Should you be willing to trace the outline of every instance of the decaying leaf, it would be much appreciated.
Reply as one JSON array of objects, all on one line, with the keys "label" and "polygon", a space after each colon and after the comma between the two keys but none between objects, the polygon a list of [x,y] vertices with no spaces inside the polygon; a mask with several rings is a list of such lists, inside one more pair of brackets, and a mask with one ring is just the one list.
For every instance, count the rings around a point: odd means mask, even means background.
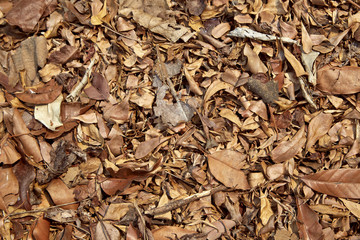
[{"label": "decaying leaf", "polygon": [[173,104],[169,104],[164,98],[168,87],[164,85],[164,86],[160,87],[157,93],[156,101],[156,105],[153,109],[156,116],[161,117],[161,120],[165,123],[173,125],[171,126],[175,126],[178,124],[182,122],[186,122],[190,121],[194,114],[194,112],[192,108],[187,104],[181,101],[179,101]]},{"label": "decaying leaf", "polygon": [[247,178],[245,174],[241,169],[244,163],[245,155],[238,152],[227,150],[219,151],[207,156],[208,160],[209,168],[214,177],[225,185],[225,186],[237,189],[243,189],[245,190],[250,188]]},{"label": "decaying leaf", "polygon": [[278,89],[278,83],[274,81],[271,80],[265,83],[261,81],[258,77],[254,76],[255,77],[250,77],[247,84],[250,90],[262,98],[262,100],[266,103],[273,103],[277,100],[279,96]]},{"label": "decaying leaf", "polygon": [[349,198],[360,199],[360,192],[359,188],[360,182],[360,169],[331,169],[329,170],[325,170],[311,175],[307,175],[301,178],[307,185],[316,191],[327,194],[333,196],[344,198]]}]

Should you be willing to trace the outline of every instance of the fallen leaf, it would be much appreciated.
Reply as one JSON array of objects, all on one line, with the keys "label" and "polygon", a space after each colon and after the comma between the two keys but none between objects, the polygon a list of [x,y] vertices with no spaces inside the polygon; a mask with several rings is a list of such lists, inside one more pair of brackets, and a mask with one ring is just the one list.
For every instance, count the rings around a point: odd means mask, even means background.
[{"label": "fallen leaf", "polygon": [[331,127],[334,117],[330,114],[326,114],[322,112],[311,120],[309,124],[308,131],[306,147],[307,150],[311,148],[316,142],[318,140],[328,132]]},{"label": "fallen leaf", "polygon": [[244,50],[244,54],[247,58],[247,66],[250,71],[254,74],[261,73],[266,73],[268,70],[264,63],[261,60],[257,54],[253,51],[248,44],[245,44]]},{"label": "fallen leaf", "polygon": [[280,163],[290,159],[294,157],[301,150],[305,144],[306,141],[305,126],[302,126],[300,129],[294,136],[291,140],[281,142],[272,150],[271,155],[272,160],[276,163]]},{"label": "fallen leaf", "polygon": [[211,223],[213,227],[207,226],[206,225],[202,231],[203,233],[207,233],[207,240],[214,240],[218,239],[224,234],[230,232],[230,229],[234,227],[236,225],[235,221],[226,219],[222,219],[215,222]]},{"label": "fallen leaf", "polygon": [[295,72],[297,77],[299,77],[303,75],[307,75],[307,74],[304,69],[300,62],[295,57],[286,47],[283,48],[285,56],[287,60],[293,68]]},{"label": "fallen leaf", "polygon": [[34,111],[34,115],[35,119],[36,119],[42,123],[49,129],[53,131],[55,131],[57,127],[59,127],[63,125],[60,118],[60,114],[61,104],[63,100],[63,96],[60,94],[57,99],[56,98],[53,102],[46,105],[41,105],[35,106]]},{"label": "fallen leaf", "polygon": [[347,209],[349,209],[351,213],[357,217],[358,218],[360,218],[360,204],[350,201],[349,201],[345,199],[341,198],[339,199],[343,202]]},{"label": "fallen leaf", "polygon": [[326,66],[318,70],[317,75],[317,88],[322,91],[327,93],[334,94],[351,94],[355,93],[360,92],[360,81],[359,77],[360,73],[360,67],[349,66],[339,67],[334,67],[330,65],[326,65]]},{"label": "fallen leaf", "polygon": [[[73,189],[69,189],[64,183],[62,180],[58,179],[53,179],[49,184],[46,189],[54,203],[57,205],[66,204],[71,203],[75,201]],[[71,204],[63,206],[61,207],[64,209],[71,209],[75,210],[78,208],[79,204],[73,203],[75,204]]]},{"label": "fallen leaf", "polygon": [[43,214],[42,216],[38,218],[31,232],[32,232],[32,236],[37,240],[48,240],[50,235],[50,221],[44,218]]},{"label": "fallen leaf", "polygon": [[39,105],[40,104],[48,104],[53,102],[58,98],[62,91],[62,86],[58,85],[54,80],[52,80],[43,86],[36,88],[31,88],[27,90],[22,93],[17,93],[16,96],[17,97],[22,101],[28,103]]},{"label": "fallen leaf", "polygon": [[360,199],[360,169],[329,169],[331,170],[326,170],[313,174],[305,176],[301,178],[309,187],[316,191],[330,195],[343,198],[347,198]]},{"label": "fallen leaf", "polygon": [[28,32],[32,31],[38,23],[46,7],[45,1],[43,0],[38,0],[34,1],[30,0],[19,0],[8,13],[6,16],[6,18],[11,26],[12,25],[19,26],[23,31]]},{"label": "fallen leaf", "polygon": [[93,78],[91,83],[92,85],[84,90],[84,91],[88,96],[89,98],[97,100],[107,100],[109,97],[110,93],[110,89],[108,83],[108,82],[101,74],[97,73],[93,73]]},{"label": "fallen leaf", "polygon": [[204,0],[186,0],[186,7],[188,10],[190,14],[197,16],[201,15],[201,14],[204,10],[206,8],[206,4]]},{"label": "fallen leaf", "polygon": [[184,228],[173,226],[165,226],[152,230],[152,232],[154,239],[159,240],[166,240],[176,238],[180,238],[184,236],[185,235],[189,235],[197,233],[196,231],[189,230]]},{"label": "fallen leaf", "polygon": [[298,221],[297,223],[299,230],[300,238],[303,239],[309,239],[318,240],[322,239],[323,235],[322,230],[322,226],[320,225],[318,216],[307,204],[302,202],[303,201],[297,198],[296,200],[297,206],[297,217]]},{"label": "fallen leaf", "polygon": [[246,157],[245,155],[235,151],[227,150],[217,151],[210,155],[207,155],[208,160],[209,168],[214,177],[225,185],[225,186],[237,189],[244,189],[242,190],[250,189],[245,173],[241,169],[244,164],[244,161]]},{"label": "fallen leaf", "polygon": [[91,20],[91,24],[94,25],[101,25],[103,21],[103,19],[107,14],[107,1],[105,0],[103,5],[100,0],[94,0],[91,4],[92,13]]}]

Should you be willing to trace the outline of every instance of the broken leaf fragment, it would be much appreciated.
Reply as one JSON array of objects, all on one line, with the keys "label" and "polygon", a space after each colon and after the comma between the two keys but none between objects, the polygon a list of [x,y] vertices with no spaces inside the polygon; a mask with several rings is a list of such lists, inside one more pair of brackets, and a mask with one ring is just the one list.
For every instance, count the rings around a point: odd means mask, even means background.
[{"label": "broken leaf fragment", "polygon": [[63,96],[60,94],[58,98],[54,100],[55,101],[46,105],[41,105],[35,106],[34,111],[34,117],[42,123],[49,129],[53,131],[58,127],[62,126],[63,125],[60,118],[60,114],[61,104],[63,100]]},{"label": "broken leaf fragment", "polygon": [[156,102],[156,106],[153,107],[154,112],[156,116],[160,117],[163,122],[167,124],[172,124],[170,125],[175,126],[182,122],[186,122],[190,121],[194,114],[194,110],[188,104],[181,101],[177,101],[176,103],[168,103],[168,101],[164,100],[165,95],[168,88],[168,87],[164,85],[164,86],[160,87],[157,93]]}]

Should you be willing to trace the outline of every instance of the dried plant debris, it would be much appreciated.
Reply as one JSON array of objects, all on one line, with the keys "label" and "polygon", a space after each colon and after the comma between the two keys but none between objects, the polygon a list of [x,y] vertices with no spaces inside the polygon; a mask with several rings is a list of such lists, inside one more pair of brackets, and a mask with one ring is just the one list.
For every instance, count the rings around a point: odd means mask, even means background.
[{"label": "dried plant debris", "polygon": [[144,0],[43,1],[43,0],[0,1],[0,236],[5,239],[219,239],[360,239],[359,213],[360,101],[358,73],[360,61],[360,20],[359,5],[354,1],[278,1],[184,0],[180,1]]}]

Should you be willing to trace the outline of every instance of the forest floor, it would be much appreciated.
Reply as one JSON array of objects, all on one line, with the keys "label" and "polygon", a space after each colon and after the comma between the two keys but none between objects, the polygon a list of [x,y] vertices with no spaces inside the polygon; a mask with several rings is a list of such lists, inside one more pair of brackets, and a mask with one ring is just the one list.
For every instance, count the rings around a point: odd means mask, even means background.
[{"label": "forest floor", "polygon": [[4,240],[17,239],[94,239],[98,240],[131,239],[272,239],[276,240],[301,239],[360,239],[360,157],[360,43],[360,7],[355,0],[266,0],[103,0],[14,0],[0,2],[0,234]]}]

